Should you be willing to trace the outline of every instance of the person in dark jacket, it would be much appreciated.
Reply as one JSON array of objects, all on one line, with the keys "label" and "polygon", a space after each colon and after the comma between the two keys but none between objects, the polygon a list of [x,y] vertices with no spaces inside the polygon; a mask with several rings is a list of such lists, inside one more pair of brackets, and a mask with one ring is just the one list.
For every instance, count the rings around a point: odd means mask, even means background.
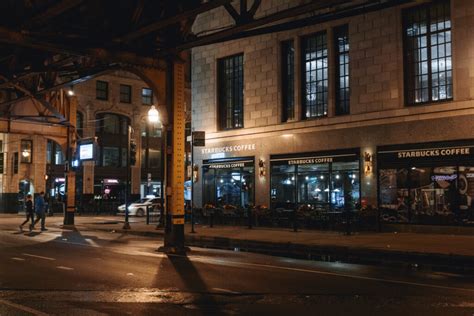
[{"label": "person in dark jacket", "polygon": [[40,192],[40,194],[36,197],[35,202],[35,212],[37,216],[37,217],[33,224],[30,226],[30,230],[34,229],[34,224],[35,226],[37,222],[41,220],[41,231],[46,231],[45,224],[45,218],[46,214],[45,211],[45,207],[44,192]]},{"label": "person in dark jacket", "polygon": [[31,218],[31,225],[33,225],[34,221],[34,213],[33,208],[32,195],[30,194],[28,194],[26,198],[26,219],[19,227],[21,232],[22,231],[23,233],[23,227]]}]

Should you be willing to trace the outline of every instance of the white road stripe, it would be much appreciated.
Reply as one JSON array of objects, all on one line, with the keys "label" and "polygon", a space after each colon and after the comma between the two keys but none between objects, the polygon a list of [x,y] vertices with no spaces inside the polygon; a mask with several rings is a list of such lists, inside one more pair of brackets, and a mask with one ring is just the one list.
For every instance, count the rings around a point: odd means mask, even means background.
[{"label": "white road stripe", "polygon": [[396,284],[417,286],[431,288],[454,290],[474,292],[474,289],[468,288],[464,288],[454,287],[423,283],[389,279],[351,275],[317,270],[313,270],[298,268],[294,268],[279,266],[263,264],[250,263],[229,261],[210,259],[205,258],[201,257],[189,257],[195,260],[208,263],[223,264],[227,263],[235,265],[250,266],[261,267],[265,268],[276,269],[309,273],[324,275],[364,280],[375,281]]},{"label": "white road stripe", "polygon": [[24,258],[13,257],[10,259],[14,260],[19,261],[25,261],[25,259]]},{"label": "white road stripe", "polygon": [[74,270],[74,268],[67,267],[63,266],[57,266],[56,268],[64,270]]},{"label": "white road stripe", "polygon": [[230,290],[219,288],[212,288],[212,290],[219,291],[219,292],[223,292],[233,294],[242,294],[239,292],[237,292]]},{"label": "white road stripe", "polygon": [[94,240],[87,238],[85,240],[90,246],[95,247],[100,247]]},{"label": "white road stripe", "polygon": [[24,253],[21,255],[37,258],[47,260],[53,261],[57,260],[54,258],[41,256],[30,254]]},{"label": "white road stripe", "polygon": [[33,309],[29,307],[13,303],[9,301],[2,299],[0,299],[0,304],[3,304],[28,313],[39,316],[45,316],[50,315],[34,309]]}]

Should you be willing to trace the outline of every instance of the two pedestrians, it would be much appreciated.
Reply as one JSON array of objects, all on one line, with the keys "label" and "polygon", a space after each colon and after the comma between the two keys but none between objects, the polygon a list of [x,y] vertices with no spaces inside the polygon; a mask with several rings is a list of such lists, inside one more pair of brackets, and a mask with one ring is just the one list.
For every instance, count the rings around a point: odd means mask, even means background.
[{"label": "two pedestrians", "polygon": [[28,194],[26,198],[26,219],[19,227],[21,232],[22,231],[23,233],[23,227],[31,218],[30,232],[34,221],[34,213],[33,206],[32,195],[30,194]]},{"label": "two pedestrians", "polygon": [[46,231],[45,224],[45,218],[46,216],[45,207],[44,192],[40,192],[40,194],[36,197],[35,202],[35,212],[37,216],[36,220],[34,222],[30,227],[30,231],[34,229],[34,224],[35,226],[37,222],[41,220],[41,231]]}]

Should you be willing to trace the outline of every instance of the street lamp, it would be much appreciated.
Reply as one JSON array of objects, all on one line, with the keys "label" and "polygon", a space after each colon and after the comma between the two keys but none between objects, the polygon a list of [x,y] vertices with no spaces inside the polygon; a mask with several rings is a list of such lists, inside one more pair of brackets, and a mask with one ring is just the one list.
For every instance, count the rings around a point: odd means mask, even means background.
[{"label": "street lamp", "polygon": [[[151,174],[148,173],[149,163],[149,140],[151,131],[149,125],[145,130],[146,130],[146,160],[144,166],[145,164],[145,172],[147,176],[147,181],[145,191],[147,196],[149,193],[149,189],[151,178]],[[153,129],[154,125],[160,122],[160,118],[159,113],[155,106],[156,105],[151,105],[151,106],[148,112],[148,120],[152,125]]]},{"label": "street lamp", "polygon": [[[160,196],[161,200],[161,210],[160,221],[157,226],[157,229],[163,221],[164,193],[164,139],[165,135],[162,132],[161,139],[161,153],[162,157],[161,162],[161,192]],[[153,125],[161,123],[160,115],[157,109],[156,109],[155,105],[151,105],[150,109],[148,111],[148,119],[149,123],[153,124]],[[147,160],[145,164],[146,171],[148,171],[149,166],[149,142],[148,142],[150,135],[150,128],[147,128],[147,146],[146,150],[147,154]],[[148,179],[148,172],[147,172],[147,185],[146,189],[147,195],[149,189],[148,184],[149,186]]]},{"label": "street lamp", "polygon": [[151,107],[148,112],[148,119],[150,123],[159,123],[160,119],[159,113],[155,106],[156,105],[151,105]]}]

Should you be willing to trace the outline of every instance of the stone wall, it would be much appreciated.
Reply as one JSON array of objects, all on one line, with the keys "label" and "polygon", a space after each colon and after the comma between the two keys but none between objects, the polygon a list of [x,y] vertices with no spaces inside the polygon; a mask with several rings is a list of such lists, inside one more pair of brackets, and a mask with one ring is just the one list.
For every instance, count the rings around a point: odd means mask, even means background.
[{"label": "stone wall", "polygon": [[[192,52],[192,74],[193,130],[205,130],[210,138],[226,137],[230,135],[265,132],[269,130],[288,130],[292,129],[369,120],[375,117],[403,119],[406,115],[417,115],[429,113],[439,114],[449,109],[457,110],[459,106],[455,101],[471,101],[474,91],[474,41],[468,40],[472,35],[474,11],[474,3],[460,0],[451,0],[451,11],[453,42],[453,60],[454,102],[450,102],[409,107],[405,106],[404,95],[403,70],[402,11],[406,6],[390,8],[357,16],[288,31],[258,36],[195,48]],[[319,31],[326,31],[328,35],[329,65],[329,114],[327,118],[300,121],[301,99],[299,95],[300,79],[300,37]],[[240,53],[244,54],[244,130],[220,132],[217,125],[217,92],[216,71],[218,59]],[[334,70],[332,34],[333,28],[343,24],[349,24],[350,60],[351,116],[334,116]],[[295,41],[296,119],[289,123],[281,123],[280,66],[280,42],[291,38]],[[230,16],[222,8],[200,16],[196,21],[194,29],[199,31],[231,24]],[[263,15],[262,11],[268,11],[270,6],[280,7],[282,1],[264,1],[264,6],[257,11],[257,15]],[[287,7],[297,5],[301,1],[285,1]],[[472,103],[463,105],[471,109]]]}]

